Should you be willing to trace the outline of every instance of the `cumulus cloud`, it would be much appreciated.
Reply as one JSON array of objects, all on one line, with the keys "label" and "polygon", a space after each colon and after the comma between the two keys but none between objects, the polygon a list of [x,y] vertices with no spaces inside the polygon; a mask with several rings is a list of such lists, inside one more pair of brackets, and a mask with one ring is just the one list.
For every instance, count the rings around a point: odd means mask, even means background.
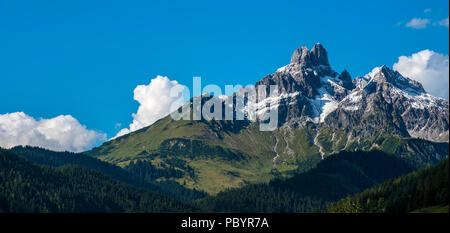
[{"label": "cumulus cloud", "polygon": [[393,68],[399,72],[404,76],[411,78],[418,81],[423,84],[425,90],[431,94],[448,99],[449,97],[449,55],[440,54],[430,50],[424,50],[409,56],[400,56],[397,63],[394,64]]},{"label": "cumulus cloud", "polygon": [[416,18],[412,18],[407,24],[406,22],[406,27],[408,27],[416,29],[425,29],[426,27],[430,22],[430,20],[428,19]]},{"label": "cumulus cloud", "polygon": [[133,121],[129,126],[129,128],[125,128],[119,131],[114,138],[118,137],[131,132],[135,131],[152,124],[156,121],[166,116],[181,106],[184,102],[182,97],[175,96],[171,96],[170,92],[173,88],[183,86],[176,81],[172,81],[167,77],[158,75],[157,77],[151,80],[150,84],[146,85],[138,85],[134,90],[134,99],[140,104],[137,113],[132,113]]},{"label": "cumulus cloud", "polygon": [[37,146],[58,151],[67,151],[78,152],[86,150],[106,139],[106,135],[93,130],[88,130],[85,126],[80,124],[76,119],[69,115],[62,115],[49,119],[36,119],[21,112],[0,114],[0,147],[9,148],[19,145],[24,145]]}]

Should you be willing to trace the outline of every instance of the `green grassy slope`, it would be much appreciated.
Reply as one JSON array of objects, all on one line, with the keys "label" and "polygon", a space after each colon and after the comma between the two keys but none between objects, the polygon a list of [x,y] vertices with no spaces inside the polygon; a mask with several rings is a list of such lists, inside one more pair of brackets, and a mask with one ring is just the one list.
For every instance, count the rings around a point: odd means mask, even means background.
[{"label": "green grassy slope", "polygon": [[249,182],[266,182],[274,177],[270,172],[272,168],[272,158],[276,156],[273,151],[274,139],[270,133],[257,130],[254,126],[243,129],[238,132],[223,130],[219,131],[218,129],[227,125],[218,125],[213,122],[201,121],[173,121],[170,117],[166,117],[149,127],[108,142],[103,145],[85,153],[86,154],[123,167],[136,160],[145,160],[150,161],[156,165],[163,163],[170,159],[175,158],[181,159],[194,169],[196,174],[195,179],[191,177],[176,178],[172,179],[189,188],[194,188],[212,193],[216,193],[228,187],[240,187]]},{"label": "green grassy slope", "polygon": [[317,167],[305,173],[298,174],[290,178],[284,179],[276,179],[267,184],[253,184],[237,189],[232,189],[221,192],[215,196],[210,196],[193,202],[200,208],[212,212],[316,212],[325,207],[327,203],[338,200],[346,195],[358,192],[390,178],[395,177],[411,172],[414,169],[402,160],[386,154],[380,151],[372,151],[370,152],[343,152],[326,158],[317,165]]},{"label": "green grassy slope", "polygon": [[[167,164],[167,160],[175,158],[182,160],[195,170],[195,176],[174,177],[165,179],[172,180],[191,189],[203,190],[211,194],[215,194],[228,188],[238,188],[250,183],[265,183],[276,177],[289,177],[300,172],[304,172],[316,166],[321,160],[321,153],[325,157],[344,150],[352,151],[359,150],[371,151],[375,149],[385,151],[404,159],[417,168],[436,163],[448,156],[448,143],[435,143],[419,139],[401,138],[396,136],[380,135],[368,138],[359,138],[356,133],[350,137],[346,129],[323,128],[318,131],[313,124],[306,124],[302,126],[285,126],[271,132],[260,131],[257,123],[238,121],[193,121],[183,120],[175,121],[168,116],[150,126],[107,142],[100,146],[84,153],[110,163],[123,167],[127,166],[131,161],[143,160],[152,162],[155,166]],[[186,172],[179,166],[180,171]]]}]

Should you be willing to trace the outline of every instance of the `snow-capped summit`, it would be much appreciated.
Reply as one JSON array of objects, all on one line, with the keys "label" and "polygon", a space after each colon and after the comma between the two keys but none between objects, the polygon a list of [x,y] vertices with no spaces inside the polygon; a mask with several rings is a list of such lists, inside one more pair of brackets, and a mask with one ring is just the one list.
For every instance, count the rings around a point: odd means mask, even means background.
[{"label": "snow-capped summit", "polygon": [[[369,83],[376,82],[382,82],[380,83],[386,82],[391,84],[400,89],[417,94],[425,93],[426,92],[423,87],[421,83],[406,77],[404,77],[398,72],[390,69],[384,65],[383,66],[374,68],[372,71],[363,77],[355,78],[355,83],[359,83],[358,87],[361,89],[366,87]],[[363,81],[359,81],[360,78]]]},{"label": "snow-capped summit", "polygon": [[[273,74],[268,75],[254,85],[278,85],[279,98],[276,98],[276,106],[279,112],[279,126],[311,121],[320,128],[327,127],[346,130],[344,131],[359,130],[361,136],[372,136],[378,134],[392,134],[407,137],[418,137],[433,141],[448,141],[449,128],[448,117],[448,100],[429,95],[420,83],[404,76],[386,66],[377,67],[363,77],[358,77],[352,80],[348,72],[344,71],[340,74],[334,71],[329,64],[327,51],[321,44],[317,44],[309,51],[307,47],[303,46],[294,51],[289,64],[276,70]],[[263,112],[267,106],[261,106],[258,112]]]}]

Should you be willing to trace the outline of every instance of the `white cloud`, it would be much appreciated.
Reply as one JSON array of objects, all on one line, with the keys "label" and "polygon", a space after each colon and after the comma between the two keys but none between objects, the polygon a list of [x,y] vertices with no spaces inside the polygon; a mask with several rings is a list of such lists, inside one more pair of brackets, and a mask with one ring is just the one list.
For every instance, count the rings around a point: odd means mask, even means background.
[{"label": "white cloud", "polygon": [[131,132],[135,131],[152,124],[156,121],[166,116],[183,104],[183,98],[170,96],[170,90],[177,86],[182,86],[176,81],[170,81],[168,77],[158,76],[151,80],[150,84],[146,85],[138,85],[134,91],[134,99],[140,103],[137,113],[133,113],[133,122],[129,126],[129,128],[125,128],[119,131],[114,138],[118,137]]},{"label": "white cloud", "polygon": [[397,63],[394,64],[393,68],[405,76],[418,81],[423,84],[425,90],[431,94],[448,99],[449,97],[449,55],[440,54],[429,50],[424,50],[409,56],[400,56]]},{"label": "white cloud", "polygon": [[424,10],[424,13],[430,13],[432,10],[428,8]]},{"label": "white cloud", "polygon": [[449,18],[444,18],[446,19],[443,19],[437,22],[438,24],[442,26],[449,27]]},{"label": "white cloud", "polygon": [[428,24],[430,23],[429,19],[413,18],[412,20],[407,23],[406,22],[406,27],[410,27],[416,29],[425,29]]},{"label": "white cloud", "polygon": [[58,151],[66,151],[80,152],[88,149],[100,142],[104,141],[106,139],[106,135],[93,130],[88,130],[85,126],[80,124],[76,119],[69,115],[62,115],[49,119],[36,119],[21,112],[0,114],[0,147],[10,148],[19,145],[24,145],[37,146]]}]

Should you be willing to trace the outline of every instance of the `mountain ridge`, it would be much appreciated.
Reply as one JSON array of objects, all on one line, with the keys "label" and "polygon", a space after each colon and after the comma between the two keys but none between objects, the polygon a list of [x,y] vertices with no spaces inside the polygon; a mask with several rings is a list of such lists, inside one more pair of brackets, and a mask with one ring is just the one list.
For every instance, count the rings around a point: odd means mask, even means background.
[{"label": "mountain ridge", "polygon": [[[405,77],[385,66],[377,68],[364,77],[358,77],[352,80],[346,69],[339,74],[333,70],[329,64],[327,52],[321,44],[317,44],[309,51],[305,46],[294,51],[290,63],[255,83],[255,89],[259,85],[267,85],[260,94],[263,100],[253,108],[243,108],[249,113],[253,110],[258,118],[251,118],[249,114],[242,120],[174,120],[169,116],[159,120],[152,125],[110,141],[84,153],[121,166],[127,166],[131,161],[144,160],[157,164],[173,158],[182,159],[195,170],[196,178],[173,178],[178,182],[188,187],[215,193],[230,187],[241,187],[249,183],[266,182],[278,176],[287,176],[313,168],[319,161],[332,154],[344,150],[382,150],[405,160],[412,166],[417,168],[436,163],[448,157],[448,101],[427,94],[420,83]],[[265,114],[272,106],[278,110],[278,128],[273,131],[260,131],[259,127],[263,122],[258,119],[259,114]],[[231,96],[225,97],[201,96],[192,98],[186,105],[192,106],[193,101],[197,98],[203,103],[213,98],[219,99],[223,109],[227,98],[234,98],[247,89],[243,88]],[[269,96],[268,85],[277,85],[278,96]]]},{"label": "mountain ridge", "polygon": [[[377,67],[364,77],[357,77],[352,81],[350,75],[345,70],[340,74],[334,71],[329,64],[326,51],[321,44],[316,44],[310,52],[304,46],[296,50],[292,56],[290,64],[279,69],[275,73],[265,77],[254,85],[278,85],[278,93],[300,93],[294,97],[288,97],[285,105],[281,107],[281,118],[280,125],[290,121],[309,120],[317,124],[324,123],[332,126],[336,122],[352,127],[353,123],[338,117],[340,112],[347,112],[347,115],[353,115],[366,104],[370,107],[374,106],[383,108],[386,114],[391,115],[390,119],[398,118],[399,122],[384,122],[384,124],[391,124],[395,125],[396,134],[407,137],[417,137],[432,141],[443,142],[448,142],[449,127],[448,120],[448,100],[432,96],[426,92],[419,82],[403,76],[399,73],[390,69],[386,66]],[[365,108],[359,119],[371,113],[370,109]],[[336,113],[331,115],[332,119],[325,119],[332,113]],[[426,122],[419,121],[423,118],[427,118]],[[317,54],[322,54],[320,59]]]}]

